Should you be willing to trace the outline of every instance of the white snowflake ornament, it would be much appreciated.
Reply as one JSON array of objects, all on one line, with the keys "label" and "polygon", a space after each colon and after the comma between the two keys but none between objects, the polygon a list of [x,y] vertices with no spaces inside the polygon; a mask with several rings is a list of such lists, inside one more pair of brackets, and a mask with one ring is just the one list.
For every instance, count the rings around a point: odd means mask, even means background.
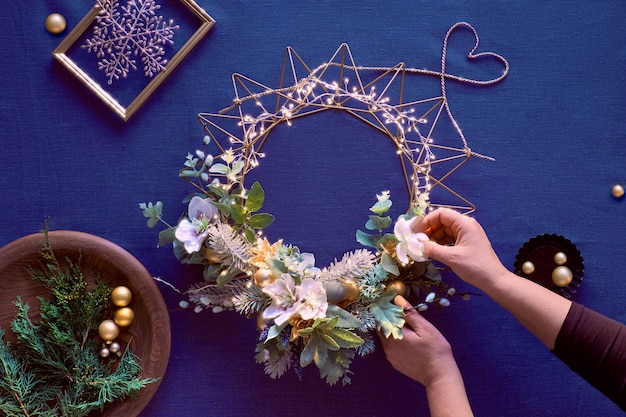
[{"label": "white snowflake ornament", "polygon": [[93,37],[86,40],[81,47],[90,53],[95,52],[98,59],[98,69],[104,71],[110,85],[115,80],[127,77],[131,70],[137,70],[137,57],[140,57],[145,77],[152,77],[164,69],[167,62],[164,46],[173,44],[174,31],[179,29],[179,25],[174,25],[172,20],[167,21],[155,12],[162,7],[153,0],[127,0],[123,6],[117,0],[97,0],[98,5],[102,10],[96,18],[97,25],[93,29]]}]

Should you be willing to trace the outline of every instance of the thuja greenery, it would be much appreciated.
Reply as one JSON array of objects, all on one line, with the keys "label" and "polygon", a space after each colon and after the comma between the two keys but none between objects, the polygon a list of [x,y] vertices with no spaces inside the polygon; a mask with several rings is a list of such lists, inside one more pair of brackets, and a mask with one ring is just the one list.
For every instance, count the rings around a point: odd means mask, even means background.
[{"label": "thuja greenery", "polygon": [[141,368],[138,359],[127,346],[119,359],[104,359],[99,356],[102,341],[97,334],[97,327],[106,317],[111,288],[98,278],[90,290],[81,270],[80,257],[74,262],[68,258],[66,268],[59,263],[50,244],[46,229],[40,252],[43,260],[39,269],[30,268],[30,275],[45,286],[51,293],[49,300],[38,296],[41,312],[39,321],[34,322],[28,317],[29,305],[18,297],[14,302],[17,312],[10,326],[17,339],[14,346],[4,340],[5,331],[0,329],[0,404],[0,414],[9,417],[42,417],[63,416],[74,417],[87,416],[92,410],[101,409],[113,401],[135,395],[142,388],[156,380],[151,378],[140,378]]}]

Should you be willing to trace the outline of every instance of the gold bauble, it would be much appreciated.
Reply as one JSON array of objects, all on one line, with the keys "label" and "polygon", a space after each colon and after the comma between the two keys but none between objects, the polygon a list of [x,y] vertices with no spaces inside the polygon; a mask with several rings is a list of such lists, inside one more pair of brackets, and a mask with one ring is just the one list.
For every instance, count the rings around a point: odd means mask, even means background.
[{"label": "gold bauble", "polygon": [[118,353],[121,349],[120,343],[114,342],[110,344],[108,348],[111,353]]},{"label": "gold bauble", "polygon": [[127,327],[131,325],[133,321],[135,316],[134,312],[131,308],[127,307],[122,307],[114,312],[114,320],[117,325],[121,327]]},{"label": "gold bauble", "polygon": [[261,331],[263,331],[267,325],[267,320],[263,317],[263,313],[261,312],[257,317],[257,328]]},{"label": "gold bauble", "polygon": [[46,18],[45,25],[47,30],[52,34],[58,34],[64,31],[66,27],[66,19],[61,14],[57,13],[52,13]]},{"label": "gold bauble", "polygon": [[623,186],[619,184],[617,184],[612,187],[612,195],[616,198],[621,198],[625,195],[625,191]]},{"label": "gold bauble", "polygon": [[523,273],[527,275],[528,275],[532,274],[535,270],[535,266],[532,262],[528,261],[527,261],[523,263],[521,268]]},{"label": "gold bauble", "polygon": [[567,256],[565,253],[561,252],[557,252],[554,256],[554,262],[558,265],[564,265],[567,261]]},{"label": "gold bauble", "polygon": [[111,352],[108,348],[104,347],[100,350],[99,354],[101,358],[105,358],[109,357]]},{"label": "gold bauble", "polygon": [[343,281],[343,286],[345,289],[345,294],[343,300],[345,302],[351,303],[357,300],[360,294],[357,282],[352,279],[347,279]]},{"label": "gold bauble", "polygon": [[111,300],[113,304],[119,307],[125,307],[131,302],[132,298],[132,294],[129,288],[123,286],[119,286],[114,288],[111,294]]},{"label": "gold bauble", "polygon": [[568,267],[564,266],[558,266],[553,270],[552,275],[552,280],[554,284],[560,287],[565,287],[571,283],[573,278],[573,273]]},{"label": "gold bauble", "polygon": [[217,264],[221,262],[221,259],[219,255],[213,249],[209,248],[205,248],[204,250],[204,254],[205,258],[209,263],[213,264]]},{"label": "gold bauble", "polygon": [[110,342],[117,338],[119,334],[119,328],[113,320],[104,320],[99,324],[98,332],[101,338],[106,342]]},{"label": "gold bauble", "polygon": [[397,294],[405,298],[408,294],[408,288],[404,282],[398,280],[394,280],[387,284],[386,287],[387,291],[391,290],[395,290]]},{"label": "gold bauble", "polygon": [[258,287],[263,288],[268,285],[272,283],[277,279],[270,269],[264,268],[259,268],[255,273],[253,278],[255,283]]}]

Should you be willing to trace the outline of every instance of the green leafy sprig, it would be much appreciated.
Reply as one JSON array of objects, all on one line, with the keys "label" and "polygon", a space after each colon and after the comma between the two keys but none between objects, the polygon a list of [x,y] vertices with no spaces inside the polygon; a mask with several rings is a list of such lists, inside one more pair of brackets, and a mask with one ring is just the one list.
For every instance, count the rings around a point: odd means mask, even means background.
[{"label": "green leafy sprig", "polygon": [[[38,297],[41,307],[41,316],[37,323],[28,317],[29,305],[18,298],[14,303],[18,310],[10,326],[17,339],[15,346],[4,340],[0,341],[0,411],[9,417],[50,417],[55,416],[78,417],[87,416],[91,411],[103,408],[114,401],[137,394],[141,388],[157,380],[152,378],[139,378],[142,370],[137,358],[127,346],[118,361],[103,360],[99,357],[100,343],[97,334],[97,327],[106,317],[110,288],[98,278],[92,290],[88,291],[88,284],[81,271],[80,263],[67,259],[68,268],[61,267],[50,245],[46,228],[41,254],[45,262],[39,270],[30,269],[31,276],[42,283],[51,293],[50,299]],[[0,338],[4,337],[5,331],[0,328]]]}]

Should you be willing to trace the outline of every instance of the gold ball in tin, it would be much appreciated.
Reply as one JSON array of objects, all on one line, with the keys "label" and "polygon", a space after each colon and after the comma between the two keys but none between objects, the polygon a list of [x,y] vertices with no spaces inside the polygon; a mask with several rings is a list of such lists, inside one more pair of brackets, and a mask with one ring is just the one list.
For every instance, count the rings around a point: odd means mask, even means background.
[{"label": "gold ball in tin", "polygon": [[116,323],[112,320],[105,320],[100,323],[98,330],[99,335],[105,342],[110,342],[117,338],[120,332],[119,328]]},{"label": "gold ball in tin", "polygon": [[532,274],[535,270],[535,266],[532,262],[528,261],[527,261],[523,263],[521,269],[524,274],[528,275]]},{"label": "gold ball in tin", "polygon": [[346,279],[342,284],[345,289],[345,293],[343,301],[352,302],[356,301],[359,297],[360,293],[357,282],[352,279]]},{"label": "gold ball in tin", "polygon": [[572,282],[573,278],[573,273],[568,267],[564,266],[558,266],[553,270],[552,275],[552,280],[554,284],[560,287],[566,287]]},{"label": "gold ball in tin", "polygon": [[395,290],[397,294],[405,298],[408,294],[408,288],[404,282],[398,280],[394,280],[387,284],[386,287],[387,290]]},{"label": "gold ball in tin", "polygon": [[113,304],[119,307],[125,307],[131,302],[132,298],[132,294],[129,288],[122,286],[118,286],[113,289],[111,295],[111,300]]},{"label": "gold ball in tin", "polygon": [[122,307],[114,312],[114,321],[118,326],[123,327],[127,327],[131,325],[134,320],[135,315],[133,310],[128,307]]},{"label": "gold ball in tin", "polygon": [[274,282],[276,278],[272,272],[272,271],[266,268],[259,268],[255,273],[253,278],[255,283],[258,287],[263,288],[268,285]]},{"label": "gold ball in tin", "polygon": [[565,253],[561,252],[557,252],[554,256],[554,262],[558,265],[564,265],[567,261],[567,256]]}]

